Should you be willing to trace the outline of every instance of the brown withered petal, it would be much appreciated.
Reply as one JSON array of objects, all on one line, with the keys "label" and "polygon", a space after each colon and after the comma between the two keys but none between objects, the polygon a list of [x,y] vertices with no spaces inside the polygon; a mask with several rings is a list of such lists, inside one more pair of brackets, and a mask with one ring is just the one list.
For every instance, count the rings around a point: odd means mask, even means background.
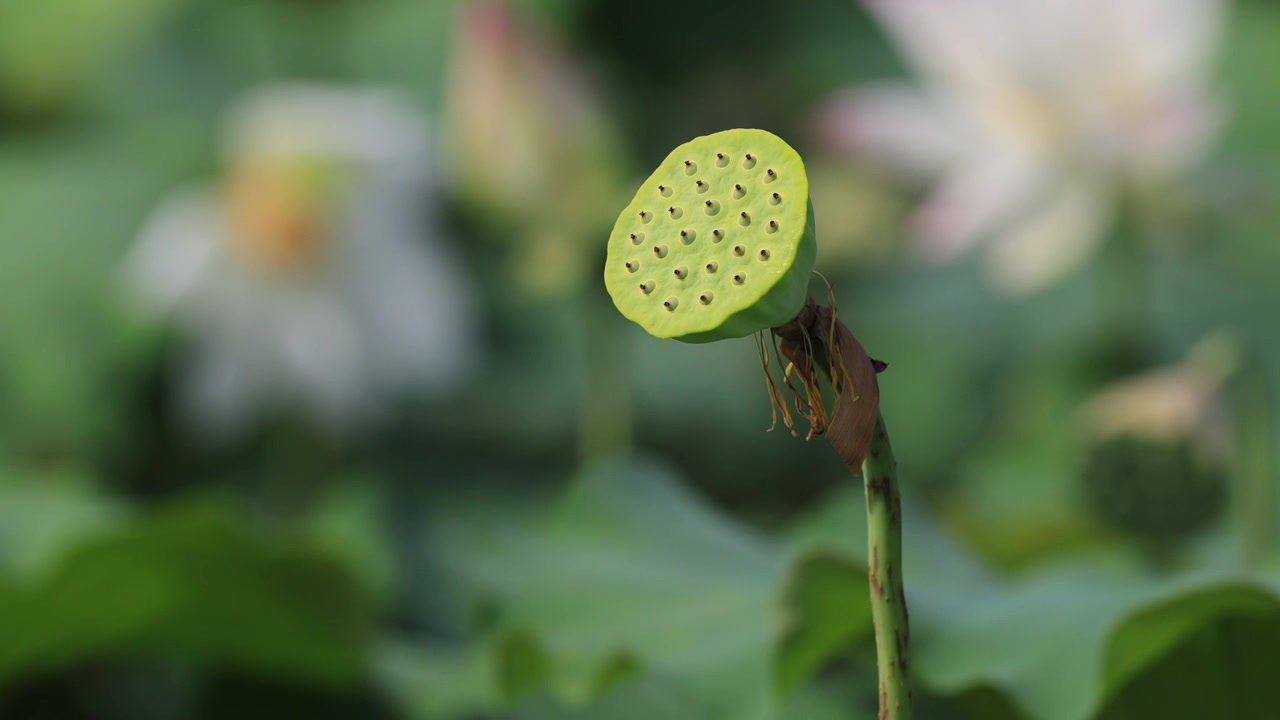
[{"label": "brown withered petal", "polygon": [[[871,442],[879,412],[879,393],[876,373],[884,366],[871,360],[860,343],[836,316],[833,308],[816,305],[810,296],[796,320],[774,331],[781,339],[780,350],[791,361],[795,373],[805,386],[809,411],[805,413],[813,425],[810,435],[823,434],[852,472],[859,473]],[[822,396],[816,382],[815,367],[828,375],[838,389],[835,405],[829,416],[822,404]]]}]

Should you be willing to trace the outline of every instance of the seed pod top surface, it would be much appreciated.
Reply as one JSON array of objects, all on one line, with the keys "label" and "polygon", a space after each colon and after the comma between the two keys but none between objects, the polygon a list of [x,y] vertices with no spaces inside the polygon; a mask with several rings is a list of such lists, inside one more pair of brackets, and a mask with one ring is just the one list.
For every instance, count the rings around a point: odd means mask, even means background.
[{"label": "seed pod top surface", "polygon": [[645,181],[618,220],[610,237],[604,277],[607,288],[620,312],[656,337],[701,342],[748,335],[790,321],[802,307],[816,250],[807,181],[801,157],[781,139],[763,130],[736,129],[699,137],[675,149]]}]

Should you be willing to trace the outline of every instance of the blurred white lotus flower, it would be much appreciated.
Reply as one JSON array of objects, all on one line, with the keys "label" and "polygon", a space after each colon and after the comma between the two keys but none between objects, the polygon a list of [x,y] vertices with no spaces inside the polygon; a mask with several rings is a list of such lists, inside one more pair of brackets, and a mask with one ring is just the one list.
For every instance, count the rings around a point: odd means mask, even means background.
[{"label": "blurred white lotus flower", "polygon": [[625,198],[624,171],[629,167],[615,126],[611,123],[591,82],[550,34],[502,0],[470,0],[459,8],[445,104],[450,171],[461,197],[498,226],[497,233],[517,239],[513,275],[530,290],[541,293],[575,289],[587,272],[595,273],[600,233],[608,230]]},{"label": "blurred white lotus flower", "polygon": [[913,231],[919,250],[933,260],[948,260],[987,237],[989,266],[998,285],[1009,291],[1031,291],[1050,283],[1089,255],[1104,236],[1123,195],[1173,181],[1202,157],[1220,124],[1221,114],[1209,92],[1209,71],[1225,12],[1224,0],[864,0],[923,81],[919,87],[891,83],[849,91],[832,100],[819,114],[821,133],[832,146],[938,184],[915,216]]},{"label": "blurred white lotus flower", "polygon": [[425,121],[389,92],[288,83],[253,92],[231,111],[224,138],[225,172],[218,187],[179,191],[155,209],[125,263],[129,284],[151,310],[174,319],[191,350],[183,385],[188,410],[209,431],[231,431],[262,411],[298,410],[339,431],[374,417],[392,392],[439,389],[458,380],[469,360],[468,286],[434,234],[431,200],[430,154]]}]

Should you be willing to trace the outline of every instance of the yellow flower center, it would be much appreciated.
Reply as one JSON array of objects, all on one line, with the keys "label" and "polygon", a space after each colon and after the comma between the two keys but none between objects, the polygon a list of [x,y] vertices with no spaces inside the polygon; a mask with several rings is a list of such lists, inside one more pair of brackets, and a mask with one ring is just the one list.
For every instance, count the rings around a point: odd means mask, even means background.
[{"label": "yellow flower center", "polygon": [[230,220],[231,242],[249,263],[261,269],[276,273],[292,273],[314,268],[323,261],[332,243],[340,188],[344,177],[340,167],[330,159],[300,158],[286,161],[275,160],[244,163],[231,171],[226,185],[225,203]]}]

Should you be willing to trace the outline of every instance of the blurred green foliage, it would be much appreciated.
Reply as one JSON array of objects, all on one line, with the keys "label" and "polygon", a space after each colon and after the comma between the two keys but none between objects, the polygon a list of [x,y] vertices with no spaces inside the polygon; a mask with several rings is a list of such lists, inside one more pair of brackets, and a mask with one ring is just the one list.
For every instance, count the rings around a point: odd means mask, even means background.
[{"label": "blurred green foliage", "polygon": [[[594,275],[560,293],[528,294],[508,274],[525,238],[496,231],[438,172],[448,242],[475,286],[482,352],[470,380],[442,397],[408,398],[366,433],[333,435],[294,415],[268,415],[232,442],[212,443],[183,421],[177,395],[187,351],[175,328],[145,318],[131,302],[119,266],[149,212],[172,188],[215,181],[222,169],[221,114],[244,91],[298,77],[394,90],[441,118],[459,0],[8,0],[0,4],[0,718],[180,718],[263,717],[569,720],[817,720],[874,717],[876,703],[860,490],[826,446],[772,432],[760,364],[748,340],[695,347],[654,340],[616,316]],[[1280,62],[1280,7],[1265,0],[1236,2],[1216,76],[1231,116],[1221,143],[1167,217],[1171,242],[1148,245],[1126,224],[1084,268],[1039,295],[1012,300],[989,289],[972,258],[936,268],[916,264],[896,240],[914,196],[874,171],[820,154],[809,111],[834,89],[907,71],[870,18],[854,3],[527,0],[513,3],[593,81],[612,131],[625,142],[616,171],[636,174],[694,135],[730,127],[763,126],[789,139],[830,184],[814,187],[821,265],[843,318],[873,355],[890,362],[880,390],[908,494],[906,573],[920,718],[1259,718],[1280,715],[1280,690],[1269,676],[1280,659],[1280,561],[1275,540],[1276,396],[1280,343],[1272,310],[1280,304],[1280,109],[1273,76]],[[1096,392],[1139,372],[1180,362],[1198,340],[1226,330],[1247,359],[1227,398],[1243,453],[1220,488],[1227,498],[1166,558],[1106,525],[1082,490],[1081,406]],[[578,245],[585,268],[603,262],[605,237]],[[1161,503],[1171,488],[1157,481],[1142,487]]]}]

